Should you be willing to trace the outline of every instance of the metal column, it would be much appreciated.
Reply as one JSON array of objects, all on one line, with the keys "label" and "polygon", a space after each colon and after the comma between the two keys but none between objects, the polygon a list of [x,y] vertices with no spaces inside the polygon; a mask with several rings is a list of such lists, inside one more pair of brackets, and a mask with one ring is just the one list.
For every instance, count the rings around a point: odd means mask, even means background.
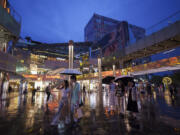
[{"label": "metal column", "polygon": [[73,65],[74,55],[74,50],[73,41],[71,39],[69,42],[69,69],[73,69]]}]

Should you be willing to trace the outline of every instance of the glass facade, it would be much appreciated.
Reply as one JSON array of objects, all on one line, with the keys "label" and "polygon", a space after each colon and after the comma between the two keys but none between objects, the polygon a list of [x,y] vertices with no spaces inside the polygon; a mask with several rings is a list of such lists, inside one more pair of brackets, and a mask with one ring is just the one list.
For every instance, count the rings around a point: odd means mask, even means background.
[{"label": "glass facade", "polygon": [[94,14],[91,20],[90,20],[85,28],[85,41],[91,41],[96,42],[98,41],[107,34],[113,31],[116,27],[119,22],[120,21],[113,20],[113,19],[102,16],[95,14]]}]

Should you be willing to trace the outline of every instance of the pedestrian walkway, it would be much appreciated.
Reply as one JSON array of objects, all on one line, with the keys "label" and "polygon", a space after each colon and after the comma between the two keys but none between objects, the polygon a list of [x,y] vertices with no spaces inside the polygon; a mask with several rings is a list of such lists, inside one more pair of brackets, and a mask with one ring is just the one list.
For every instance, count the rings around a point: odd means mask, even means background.
[{"label": "pedestrian walkway", "polygon": [[108,103],[109,99],[109,95],[105,94],[106,98],[103,103],[103,109],[99,105],[98,93],[94,92],[90,94],[85,94],[85,104],[83,108],[84,116],[80,121],[74,128],[69,125],[65,125],[63,121],[60,121],[57,127],[52,127],[50,124],[52,119],[54,115],[57,110],[58,104],[61,94],[57,92],[50,97],[50,101],[46,102],[46,94],[42,92],[38,92],[35,96],[35,100],[33,102],[31,99],[31,93],[15,97],[9,100],[5,100],[3,103],[4,106],[1,106],[0,115],[0,131],[1,135],[20,135],[18,134],[31,135],[37,134],[44,135],[56,135],[60,134],[71,135],[69,134],[78,135],[127,135],[131,134],[136,135],[150,135],[154,134],[159,135],[178,135],[180,132],[180,127],[179,120],[174,118],[168,113],[161,113],[169,107],[174,109],[168,109],[173,113],[179,113],[179,104],[177,104],[175,108],[173,105],[168,105],[167,102],[164,102],[164,97],[156,96],[155,100],[149,101],[147,100],[144,105],[142,111],[138,114],[137,119],[132,119],[127,111],[124,116],[119,114],[118,110],[109,108]]},{"label": "pedestrian walkway", "polygon": [[12,93],[7,93],[3,98],[2,96],[1,100],[5,100],[17,97],[18,95],[19,97],[19,92],[10,92]]}]

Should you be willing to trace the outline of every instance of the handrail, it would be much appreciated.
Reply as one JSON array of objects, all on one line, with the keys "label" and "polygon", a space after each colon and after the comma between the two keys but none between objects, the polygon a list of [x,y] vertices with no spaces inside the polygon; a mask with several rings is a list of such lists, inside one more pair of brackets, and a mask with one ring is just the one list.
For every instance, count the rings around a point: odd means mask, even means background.
[{"label": "handrail", "polygon": [[[146,31],[145,36],[146,37],[164,28],[180,20],[180,10],[178,11],[173,14],[169,16],[164,19],[163,19],[157,23],[152,25],[152,26],[149,27],[145,29],[145,33]],[[133,44],[142,39],[141,37],[140,39],[136,40],[133,41],[128,44],[128,46]]]},{"label": "handrail", "polygon": [[[155,27],[160,24],[166,21],[167,23],[167,20],[172,19],[172,17],[175,17],[179,15],[180,14],[180,10],[171,15],[165,18],[158,22],[159,23],[154,24],[146,29],[146,30],[153,29],[151,28]],[[179,19],[180,19],[180,18],[176,18]]]}]

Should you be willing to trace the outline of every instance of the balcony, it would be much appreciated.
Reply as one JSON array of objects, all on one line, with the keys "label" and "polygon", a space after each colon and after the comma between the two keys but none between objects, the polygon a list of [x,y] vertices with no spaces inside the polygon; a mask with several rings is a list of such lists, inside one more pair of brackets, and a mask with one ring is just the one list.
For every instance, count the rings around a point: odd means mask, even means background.
[{"label": "balcony", "polygon": [[1,37],[0,38],[3,38],[7,36],[8,35],[6,34],[11,35],[18,37],[20,33],[21,23],[21,16],[14,10],[12,6],[8,3],[7,8],[5,8],[0,5],[0,33]]},{"label": "balcony", "polygon": [[0,70],[4,71],[15,72],[16,71],[16,67],[17,59],[16,57],[9,55],[11,54],[5,53],[0,51]]}]

